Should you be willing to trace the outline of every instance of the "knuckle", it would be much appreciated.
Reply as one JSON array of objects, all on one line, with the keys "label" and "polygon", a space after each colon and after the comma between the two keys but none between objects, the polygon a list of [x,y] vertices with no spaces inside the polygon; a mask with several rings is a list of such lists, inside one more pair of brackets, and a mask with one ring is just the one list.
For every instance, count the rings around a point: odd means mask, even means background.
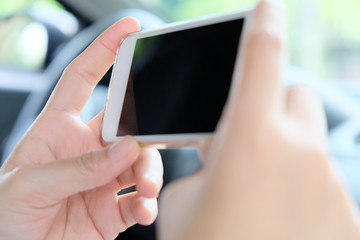
[{"label": "knuckle", "polygon": [[68,65],[64,71],[64,75],[69,75],[77,77],[80,81],[82,80],[90,86],[88,87],[93,87],[95,83],[97,83],[99,79],[98,75],[91,70],[81,66],[78,64],[76,64],[76,59],[69,65]]},{"label": "knuckle", "polygon": [[18,167],[14,169],[10,175],[9,181],[10,183],[10,188],[16,191],[26,195],[27,193],[27,191],[31,191],[31,184],[28,183],[30,183],[28,167]]},{"label": "knuckle", "polygon": [[262,49],[277,51],[279,52],[285,49],[285,40],[283,36],[279,34],[277,30],[270,26],[267,26],[269,27],[258,29],[259,28],[252,29],[249,31],[248,36],[248,43],[250,46],[250,48],[257,49],[261,48]]},{"label": "knuckle", "polygon": [[280,131],[281,127],[277,126],[283,121],[274,117],[274,114],[269,113],[266,111],[259,110],[259,108],[252,108],[252,106],[246,105],[248,106],[243,105],[238,107],[242,111],[235,111],[227,115],[226,124],[224,124],[233,130],[230,131],[234,131],[234,125],[242,136],[247,136],[257,142],[260,142],[265,139],[272,138],[280,138],[281,133]]},{"label": "knuckle", "polygon": [[291,87],[287,90],[287,94],[291,96],[296,96],[303,99],[309,100],[309,102],[321,104],[322,102],[321,98],[317,95],[315,91],[308,87],[303,85],[297,85]]},{"label": "knuckle", "polygon": [[104,172],[107,166],[106,161],[107,163],[106,158],[108,156],[105,156],[104,152],[100,151],[95,151],[80,156],[76,162],[75,160],[75,166],[80,174],[81,174],[85,177],[92,177],[96,176],[100,173]]}]

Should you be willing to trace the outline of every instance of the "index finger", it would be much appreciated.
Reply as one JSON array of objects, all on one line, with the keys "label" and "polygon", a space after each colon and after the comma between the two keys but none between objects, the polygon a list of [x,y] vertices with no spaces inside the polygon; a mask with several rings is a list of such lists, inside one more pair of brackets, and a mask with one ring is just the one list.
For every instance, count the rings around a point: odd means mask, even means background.
[{"label": "index finger", "polygon": [[261,0],[255,9],[252,16],[247,24],[242,45],[239,50],[240,57],[235,67],[233,79],[234,79],[234,87],[232,88],[231,99],[237,105],[242,103],[247,105],[251,105],[254,110],[263,113],[279,105],[283,93],[282,78],[283,67],[286,50],[285,37],[285,8],[283,0]]},{"label": "index finger", "polygon": [[117,50],[121,41],[127,34],[141,30],[137,20],[131,17],[126,17],[115,23],[103,33],[80,55],[66,68],[50,99],[47,107],[59,109],[63,111],[80,113],[85,105],[94,88],[114,62]]}]

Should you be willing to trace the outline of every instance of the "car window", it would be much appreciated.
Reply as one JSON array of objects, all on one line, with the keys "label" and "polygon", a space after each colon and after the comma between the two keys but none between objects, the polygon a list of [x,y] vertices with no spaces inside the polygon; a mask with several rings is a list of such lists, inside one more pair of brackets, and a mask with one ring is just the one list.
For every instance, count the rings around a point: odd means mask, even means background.
[{"label": "car window", "polygon": [[14,68],[26,70],[34,70],[41,69],[45,61],[48,43],[48,37],[46,29],[42,24],[26,16],[15,16],[0,22],[0,32],[6,34],[0,34],[0,63],[2,67],[10,68]]},{"label": "car window", "polygon": [[[360,79],[360,29],[358,26],[360,22],[360,14],[357,13],[360,6],[360,0],[287,0],[288,14],[288,35],[290,50],[290,63],[318,76],[325,78],[338,79]],[[97,7],[104,4],[112,4],[117,6],[113,8],[109,7],[105,9],[113,9],[110,11],[116,11],[122,8],[127,8],[131,7],[140,8],[150,11],[169,22],[182,20],[214,13],[231,10],[256,4],[257,0],[138,0],[128,0],[118,1],[114,0],[100,1],[86,0],[78,1],[74,0],[64,1],[68,3],[73,2],[75,6],[82,6],[79,2]],[[62,7],[56,0],[18,0],[16,1],[0,1],[0,16],[16,12],[22,11],[36,2],[51,4],[58,7]],[[7,33],[0,32],[0,36]],[[101,16],[106,16],[106,12]],[[45,15],[47,11],[43,11]]]},{"label": "car window", "polygon": [[38,1],[30,0],[23,0],[19,1],[0,1],[0,68],[6,68],[30,71],[42,71],[50,62],[61,46],[78,31],[79,25],[76,19],[71,14],[67,12],[54,0],[42,0]]},{"label": "car window", "polygon": [[[300,67],[309,72],[325,78],[350,79],[360,79],[360,14],[358,14],[360,7],[360,0],[354,0],[289,0],[287,1],[289,25],[288,26],[288,36],[290,44],[290,60],[292,64]],[[164,9],[173,21],[181,20],[213,13],[221,12],[255,4],[258,0],[151,0],[138,0],[144,4],[155,6],[159,8]]]}]

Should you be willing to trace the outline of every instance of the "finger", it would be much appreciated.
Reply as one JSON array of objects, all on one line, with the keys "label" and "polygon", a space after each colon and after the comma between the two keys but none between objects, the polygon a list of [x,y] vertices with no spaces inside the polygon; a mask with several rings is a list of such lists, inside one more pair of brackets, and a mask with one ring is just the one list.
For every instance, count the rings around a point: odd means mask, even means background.
[{"label": "finger", "polygon": [[242,103],[248,106],[247,110],[254,111],[261,113],[265,113],[270,110],[273,111],[274,107],[280,106],[283,88],[282,81],[282,74],[285,55],[286,51],[285,42],[285,8],[282,0],[260,0],[248,23],[247,23],[242,45],[239,50],[240,57],[236,64],[233,77],[234,79],[234,86],[231,95],[231,99],[234,100],[234,104],[238,105]]},{"label": "finger", "polygon": [[137,223],[144,225],[149,225],[154,222],[156,218],[158,213],[158,208],[157,201],[154,197],[150,199],[141,197],[137,192],[132,192],[118,197],[118,202],[121,216],[125,226],[130,227]]},{"label": "finger", "polygon": [[301,127],[305,128],[305,133],[311,133],[318,142],[326,142],[327,128],[327,124],[324,110],[322,104],[321,100],[313,91],[306,87],[300,86],[296,86],[291,88],[287,91],[286,102],[286,113],[294,122],[300,123]]},{"label": "finger", "polygon": [[134,18],[128,17],[123,19],[122,19],[109,28],[102,34],[78,57],[67,67],[63,74],[48,103],[48,107],[53,108],[60,109],[64,111],[80,113],[91,94],[94,88],[98,82],[113,64],[115,59],[116,53],[122,39],[129,33],[141,30],[139,24]]},{"label": "finger", "polygon": [[139,157],[132,167],[128,169],[118,177],[118,182],[121,189],[136,185],[136,191],[142,196],[146,198],[152,198],[157,197],[161,189],[163,182],[163,169],[162,160],[160,155],[158,151],[154,148],[143,148],[140,153]]},{"label": "finger", "polygon": [[138,193],[142,196],[146,198],[152,198],[157,197],[161,189],[163,182],[163,167],[162,160],[160,154],[157,149],[153,148],[144,148],[141,152],[139,159],[135,163],[133,168],[137,184],[136,185],[136,189]]},{"label": "finger", "polygon": [[87,126],[90,128],[97,138],[101,139],[101,129],[104,115],[104,111],[102,111],[98,114],[91,120],[87,123]]},{"label": "finger", "polygon": [[[229,100],[224,109],[224,113],[217,126],[217,133],[211,146],[208,155],[208,161],[213,165],[212,168],[218,169],[219,165],[218,159],[223,159],[223,156],[217,155],[226,152],[237,152],[245,148],[250,143],[249,139],[254,139],[258,136],[262,136],[263,129],[271,126],[269,119],[272,120],[282,113],[283,106],[284,92],[282,80],[283,66],[285,59],[286,50],[285,25],[286,20],[285,15],[285,9],[283,0],[260,0],[250,18],[246,23],[245,30],[238,53],[239,57],[236,62],[233,77],[233,84]],[[231,165],[222,163],[221,167],[225,168]]]},{"label": "finger", "polygon": [[31,196],[37,195],[36,200],[40,197],[43,199],[37,204],[53,204],[74,194],[96,188],[107,184],[113,180],[132,165],[138,157],[140,153],[140,148],[137,142],[132,137],[125,137],[123,140],[107,148],[100,150],[87,153],[81,156],[70,159],[26,167],[20,172],[23,179],[25,191]]}]

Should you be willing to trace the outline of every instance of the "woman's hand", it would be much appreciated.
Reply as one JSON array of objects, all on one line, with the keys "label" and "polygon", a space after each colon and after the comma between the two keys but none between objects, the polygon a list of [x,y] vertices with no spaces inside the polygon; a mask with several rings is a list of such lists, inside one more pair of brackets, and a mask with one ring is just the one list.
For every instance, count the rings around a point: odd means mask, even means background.
[{"label": "woman's hand", "polygon": [[[80,120],[80,113],[96,85],[113,63],[118,46],[125,35],[140,30],[138,22],[131,18],[124,18],[112,26],[96,40],[77,58],[68,66],[58,84],[44,110],[0,170],[0,239],[113,239],[121,232],[136,223],[147,225],[153,222],[157,214],[157,196],[162,185],[162,163],[159,153],[154,149],[141,148],[133,138],[127,137],[123,140],[110,146],[105,146],[100,139],[102,113],[86,124]],[[137,191],[129,194],[118,196],[119,190],[136,184]]]},{"label": "woman's hand", "polygon": [[316,239],[360,239],[360,234],[358,210],[334,170],[326,146],[326,124],[323,110],[319,99],[308,89],[301,87],[295,87],[285,91],[282,81],[283,66],[285,61],[285,7],[281,0],[260,0],[247,27],[243,44],[240,53],[242,57],[235,69],[233,90],[213,142],[204,155],[204,167],[191,177],[176,182],[168,186],[162,196],[160,209],[159,226],[160,239],[247,239],[279,239]]}]

